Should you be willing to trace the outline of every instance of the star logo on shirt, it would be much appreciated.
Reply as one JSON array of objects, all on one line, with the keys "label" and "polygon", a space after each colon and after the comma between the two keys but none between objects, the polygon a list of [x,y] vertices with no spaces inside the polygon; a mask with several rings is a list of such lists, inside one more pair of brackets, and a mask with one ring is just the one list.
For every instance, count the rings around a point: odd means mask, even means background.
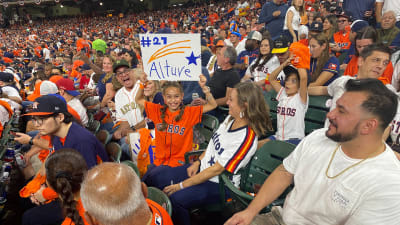
[{"label": "star logo on shirt", "polygon": [[213,159],[216,157],[212,156],[208,162],[209,165],[212,166],[215,164],[215,160]]}]

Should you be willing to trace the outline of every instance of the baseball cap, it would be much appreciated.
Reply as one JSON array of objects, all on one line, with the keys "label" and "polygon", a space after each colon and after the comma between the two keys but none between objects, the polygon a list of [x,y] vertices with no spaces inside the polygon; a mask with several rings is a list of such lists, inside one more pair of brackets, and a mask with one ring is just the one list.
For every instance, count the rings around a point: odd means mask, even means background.
[{"label": "baseball cap", "polygon": [[289,65],[283,68],[283,70],[284,74],[287,75],[294,73],[295,74],[299,74],[298,70],[293,66],[291,65]]},{"label": "baseball cap", "polygon": [[260,32],[256,31],[252,31],[248,34],[247,39],[250,40],[255,40],[260,41],[262,40],[262,36]]},{"label": "baseball cap", "polygon": [[214,45],[217,47],[224,47],[225,45],[224,41],[221,39],[215,39],[214,41]]},{"label": "baseball cap", "polygon": [[50,115],[58,113],[64,113],[68,112],[66,103],[62,101],[62,100],[55,96],[50,95],[46,95],[41,97],[37,98],[33,104],[33,109],[31,113],[24,114],[24,116],[43,116]]},{"label": "baseball cap", "polygon": [[42,82],[40,86],[40,94],[41,96],[45,95],[58,93],[58,89],[56,84],[50,81],[46,80]]},{"label": "baseball cap", "polygon": [[0,81],[7,82],[7,83],[15,81],[14,80],[14,76],[10,73],[4,72],[0,72]]},{"label": "baseball cap", "polygon": [[312,23],[310,27],[310,31],[318,32],[322,32],[323,30],[323,24],[321,22],[317,22],[316,21],[312,22]]},{"label": "baseball cap", "polygon": [[58,88],[64,90],[70,95],[75,97],[76,96],[80,95],[80,93],[79,92],[75,90],[74,83],[71,79],[65,78],[58,80],[56,84]]},{"label": "baseball cap", "polygon": [[289,39],[285,36],[281,36],[275,40],[274,43],[274,47],[271,52],[272,54],[279,53],[285,53],[288,49],[291,43],[290,43]]},{"label": "baseball cap", "polygon": [[369,26],[369,23],[367,21],[361,20],[358,20],[354,21],[351,25],[351,31],[353,32],[357,32],[361,30],[363,28]]},{"label": "baseball cap", "polygon": [[92,68],[87,64],[83,64],[83,65],[79,67],[83,70],[89,70]]},{"label": "baseball cap", "polygon": [[121,60],[117,60],[113,65],[113,72],[115,73],[117,69],[121,67],[125,67],[129,68],[129,64],[126,60],[122,59]]}]

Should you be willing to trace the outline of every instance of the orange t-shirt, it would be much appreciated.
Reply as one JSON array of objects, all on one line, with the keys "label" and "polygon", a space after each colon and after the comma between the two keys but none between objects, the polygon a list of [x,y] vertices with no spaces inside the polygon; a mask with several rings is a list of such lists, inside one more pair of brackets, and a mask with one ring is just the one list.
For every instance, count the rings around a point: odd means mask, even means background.
[{"label": "orange t-shirt", "polygon": [[[344,31],[339,31],[335,33],[334,32],[333,39],[334,37],[334,41],[341,49],[348,50],[350,48],[351,44],[351,42],[349,38],[350,30],[347,30],[346,28],[346,33],[342,32]],[[336,55],[337,57],[340,56],[341,53],[338,52]]]},{"label": "orange t-shirt", "polygon": [[302,43],[300,42],[295,42],[291,44],[289,50],[293,55],[293,59],[291,60],[291,64],[297,68],[303,68],[309,70],[310,68],[310,59],[311,57],[309,48]]},{"label": "orange t-shirt", "polygon": [[[357,75],[358,71],[358,58],[357,56],[353,56],[347,65],[346,69],[343,74],[344,75],[354,76]],[[393,66],[391,62],[390,61],[380,78],[383,82],[384,80],[384,84],[390,84],[392,80],[393,70],[394,70]]]},{"label": "orange t-shirt", "polygon": [[152,212],[152,220],[150,224],[153,225],[173,225],[172,219],[171,218],[168,213],[165,209],[155,202],[149,199],[146,199],[146,201],[149,207]]},{"label": "orange t-shirt", "polygon": [[189,106],[185,107],[184,112],[180,121],[175,121],[175,117],[179,114],[180,109],[175,112],[170,112],[168,108],[165,113],[165,121],[168,125],[164,131],[160,131],[156,128],[162,125],[161,112],[162,105],[145,101],[145,108],[147,117],[154,122],[156,129],[155,128],[156,144],[156,148],[154,164],[157,165],[166,165],[174,167],[183,165],[185,161],[184,158],[185,153],[192,150],[193,146],[193,126],[201,121],[203,110],[203,106]]}]

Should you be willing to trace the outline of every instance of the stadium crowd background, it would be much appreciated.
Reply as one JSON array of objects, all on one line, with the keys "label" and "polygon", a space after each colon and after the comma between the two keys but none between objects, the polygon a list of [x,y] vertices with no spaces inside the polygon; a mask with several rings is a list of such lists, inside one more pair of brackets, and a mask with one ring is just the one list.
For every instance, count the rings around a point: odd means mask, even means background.
[{"label": "stadium crowd background", "polygon": [[[281,93],[281,85],[289,90],[285,83],[299,83],[294,92],[302,96],[296,106],[298,117],[287,124],[278,122],[275,132],[265,140],[280,140],[298,144],[304,137],[304,115],[307,109],[308,95],[320,95],[318,87],[328,87],[327,95],[336,96],[329,92],[329,85],[344,76],[356,77],[364,71],[358,68],[357,59],[369,57],[360,53],[369,45],[379,45],[378,48],[390,48],[391,60],[383,63],[385,68],[371,68],[379,73],[375,78],[390,86],[397,93],[400,87],[400,59],[398,50],[400,46],[400,4],[394,0],[340,0],[336,1],[296,0],[287,2],[283,0],[262,1],[254,0],[216,1],[205,3],[197,3],[188,8],[174,7],[165,10],[151,11],[109,17],[101,16],[79,16],[10,24],[10,28],[0,29],[0,82],[1,88],[0,111],[1,129],[9,121],[13,112],[21,116],[19,127],[34,138],[37,133],[38,117],[30,121],[21,115],[34,111],[32,104],[41,96],[58,94],[68,104],[68,111],[81,126],[88,127],[94,120],[101,121],[100,130],[106,130],[122,148],[122,159],[138,161],[141,155],[133,154],[127,136],[132,132],[138,132],[142,127],[157,128],[145,115],[151,113],[148,105],[139,106],[137,92],[140,83],[145,81],[141,68],[140,33],[197,33],[201,34],[202,70],[210,90],[206,90],[203,83],[191,82],[181,82],[183,93],[183,104],[190,106],[222,106],[209,112],[222,124],[228,113],[232,114],[230,103],[228,112],[224,109],[235,86],[241,82],[250,82],[261,88],[263,92],[275,91]],[[25,162],[33,164],[36,156],[38,165],[22,172],[28,180],[38,172],[49,152],[34,148],[34,140],[21,134],[16,136],[18,141],[26,146]],[[144,87],[144,99],[160,105],[167,104],[160,94],[163,82],[151,82],[152,88]],[[397,151],[399,133],[394,120],[388,140]],[[24,224],[28,224],[35,215],[33,210],[23,217]],[[120,98],[124,90],[132,94],[134,101]],[[155,159],[154,164],[175,167],[180,163],[160,163]],[[137,163],[142,176],[145,172],[148,162],[144,165]],[[187,149],[182,149],[178,154],[176,161],[181,160]],[[259,148],[264,142],[265,134],[259,136]],[[293,82],[289,78],[291,73],[299,74]],[[281,111],[281,115],[294,116],[294,113]],[[279,95],[275,98],[280,102],[287,99]],[[294,65],[296,73],[285,66]],[[20,197],[28,197],[36,192],[32,190],[26,195]],[[95,160],[87,164],[89,168],[96,164]],[[132,107],[124,110],[127,102]],[[198,142],[196,132],[193,142]],[[305,82],[310,87],[301,86]],[[149,133],[139,133],[149,137]],[[143,116],[143,107],[146,112]]]}]

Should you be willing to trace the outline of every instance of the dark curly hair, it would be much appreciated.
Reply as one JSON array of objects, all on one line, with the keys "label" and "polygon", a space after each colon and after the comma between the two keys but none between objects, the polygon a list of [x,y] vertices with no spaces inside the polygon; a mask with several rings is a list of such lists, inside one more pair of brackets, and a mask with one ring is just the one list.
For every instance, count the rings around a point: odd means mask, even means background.
[{"label": "dark curly hair", "polygon": [[[165,94],[166,89],[170,88],[171,87],[177,88],[181,93],[183,93],[183,89],[180,83],[176,81],[166,81],[162,86],[162,92],[164,96]],[[168,107],[165,103],[161,109],[161,115],[162,123],[160,127],[158,127],[158,130],[162,131],[166,130],[168,125],[165,120],[165,114]],[[175,121],[180,121],[183,115],[185,107],[186,106],[182,103],[180,106],[180,110],[179,114],[175,117]]]}]

